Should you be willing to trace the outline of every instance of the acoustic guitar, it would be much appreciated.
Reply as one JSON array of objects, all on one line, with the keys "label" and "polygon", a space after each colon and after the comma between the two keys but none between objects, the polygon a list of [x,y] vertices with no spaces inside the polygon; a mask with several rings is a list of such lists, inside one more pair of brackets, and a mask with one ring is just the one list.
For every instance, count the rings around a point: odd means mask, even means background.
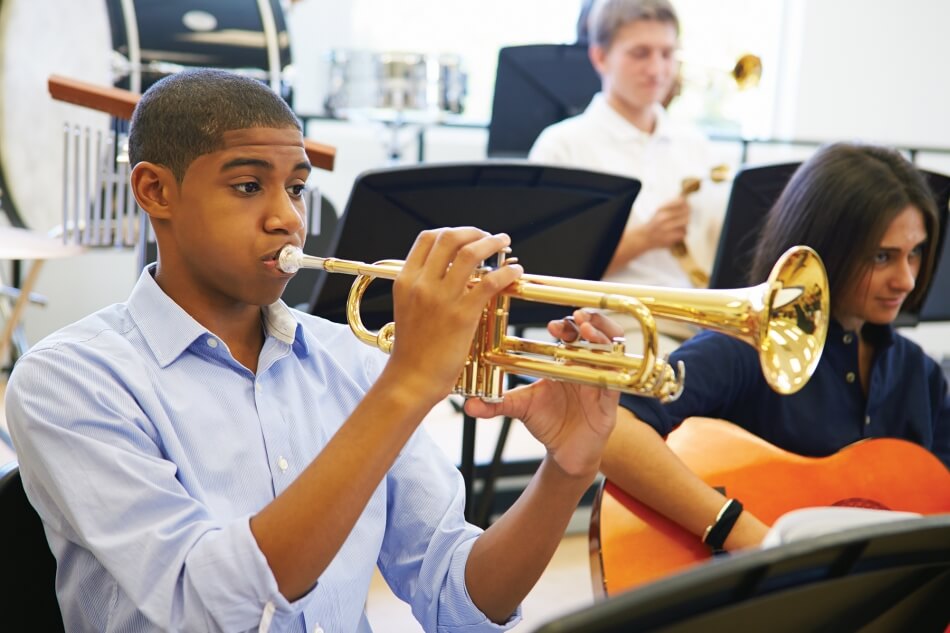
[{"label": "acoustic guitar", "polygon": [[[693,418],[687,420],[668,436],[667,445],[708,484],[741,501],[745,507],[769,525],[785,513],[798,508],[822,506],[853,506],[930,514],[950,512],[950,472],[937,457],[919,445],[901,439],[883,438],[859,441],[826,458],[803,457],[783,450],[733,424],[720,420]],[[605,480],[593,505],[590,527],[591,565],[595,596],[614,595],[710,559],[710,553],[700,539],[620,490],[611,482]]]}]

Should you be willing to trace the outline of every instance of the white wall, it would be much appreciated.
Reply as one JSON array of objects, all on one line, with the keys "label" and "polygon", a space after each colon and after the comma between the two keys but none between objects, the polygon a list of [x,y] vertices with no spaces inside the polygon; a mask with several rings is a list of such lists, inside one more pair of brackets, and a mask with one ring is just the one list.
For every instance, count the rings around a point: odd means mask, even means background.
[{"label": "white wall", "polygon": [[[938,72],[943,60],[950,59],[950,40],[942,36],[950,19],[950,3],[921,0],[906,0],[899,5],[889,0],[785,0],[780,38],[783,57],[771,65],[779,98],[774,118],[776,136],[822,140],[857,138],[895,143],[950,147],[950,126],[944,120],[950,110],[950,87]],[[379,48],[410,45],[423,28],[420,18],[447,20],[446,7],[416,0],[413,11],[389,7],[381,14],[372,10],[380,0],[357,0],[347,3],[325,0],[305,0],[294,5],[290,17],[298,77],[297,96],[311,111],[319,110],[325,85],[325,52],[331,48],[354,46],[372,47],[372,37],[385,37]],[[28,338],[32,341],[104,305],[124,299],[136,278],[133,253],[108,251],[47,264],[37,289],[50,299],[49,308],[30,308],[26,316]],[[386,165],[387,129],[378,123],[353,124],[320,120],[308,126],[309,135],[338,147],[337,169],[317,174],[316,182],[341,212],[354,180],[361,171]],[[485,130],[433,128],[427,132],[426,156],[431,161],[474,160],[484,157]],[[936,355],[950,354],[950,326],[928,325],[911,334]],[[810,149],[759,146],[750,153],[750,163],[804,159]],[[528,10],[506,14],[501,0],[479,4],[481,12],[496,11],[508,28],[532,19]],[[920,156],[920,165],[950,173],[950,155],[927,154]],[[556,27],[566,40],[574,22],[569,9],[563,9]],[[404,156],[410,160],[417,152],[413,133],[404,130]],[[467,26],[458,22],[446,25],[442,37],[449,42]],[[469,46],[478,38],[470,33],[459,42]],[[735,160],[735,148],[723,148],[723,156]],[[576,0],[559,0],[565,8]]]},{"label": "white wall", "polygon": [[904,145],[950,147],[950,84],[944,78],[944,65],[950,58],[950,40],[947,36],[947,26],[950,22],[950,3],[931,0],[860,0],[787,0],[790,7],[788,45],[801,53],[799,74],[786,77],[787,99],[783,101],[784,116],[790,122],[788,131],[792,137],[825,140],[855,138]]}]

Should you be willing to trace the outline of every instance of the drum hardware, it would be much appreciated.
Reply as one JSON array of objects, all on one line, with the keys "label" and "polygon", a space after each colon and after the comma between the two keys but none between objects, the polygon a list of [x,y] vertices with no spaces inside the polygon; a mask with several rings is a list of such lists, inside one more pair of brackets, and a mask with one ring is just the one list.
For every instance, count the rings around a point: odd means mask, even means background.
[{"label": "drum hardware", "polygon": [[[53,73],[104,86],[112,86],[118,74],[130,73],[117,79],[137,94],[167,73],[185,66],[217,67],[249,74],[281,89],[279,80],[291,81],[292,59],[283,2],[279,0],[190,0],[186,2],[160,2],[145,0],[0,0],[0,104],[0,181],[4,186],[3,206],[14,224],[45,232],[61,223],[62,190],[58,175],[49,182],[49,164],[58,169],[62,162],[62,133],[58,123],[64,120],[105,133],[114,126],[108,117],[97,111],[65,113],[61,105],[46,98],[46,78]],[[196,13],[206,14],[203,25],[185,17]],[[75,38],[77,25],[81,25],[82,37]]]},{"label": "drum hardware", "polygon": [[[129,184],[128,140],[127,133],[112,130],[107,132],[66,124],[63,139],[63,178],[62,223],[53,232],[62,238],[63,243],[76,244],[91,247],[138,247],[142,262],[148,244],[155,241],[147,217],[136,203]],[[53,75],[48,82],[50,94],[55,99],[105,112],[119,119],[129,119],[139,98],[136,94],[119,88],[102,87]],[[305,139],[305,151],[314,166],[332,170],[335,153],[334,148]],[[308,226],[318,231],[320,220],[320,190],[316,187],[307,187]]]},{"label": "drum hardware", "polygon": [[[466,363],[455,389],[456,393],[495,402],[502,398],[505,373],[512,373],[587,384],[667,401],[674,400],[683,390],[684,368],[681,362],[675,367],[657,357],[656,317],[694,324],[730,335],[753,346],[758,352],[762,371],[768,384],[779,394],[794,394],[806,384],[818,364],[827,332],[830,305],[827,278],[821,258],[810,247],[796,246],[781,255],[765,283],[753,287],[729,290],[683,289],[630,285],[525,274],[486,305]],[[644,347],[641,355],[625,353],[623,339],[614,340],[607,350],[576,344],[551,344],[507,335],[508,311],[511,298],[567,306],[603,309],[628,314],[640,322]],[[375,278],[394,279],[402,269],[403,261],[386,260],[371,264],[341,259],[305,256],[299,248],[288,246],[279,253],[279,268],[291,274],[303,267],[356,276],[345,307],[350,328],[358,339],[389,353],[395,343],[396,323],[387,323],[376,333],[364,328],[360,314],[361,297]],[[505,253],[501,253],[497,265],[505,265]],[[476,284],[482,271],[471,279]]]},{"label": "drum hardware", "polygon": [[467,73],[463,70],[461,58],[453,54],[428,54],[412,52],[380,52],[333,49],[327,55],[329,66],[327,94],[324,100],[324,108],[331,117],[347,118],[353,111],[381,111],[396,112],[412,112],[420,120],[426,112],[428,117],[435,118],[448,114],[461,114],[464,110],[464,100],[467,93]]},{"label": "drum hardware", "polygon": [[[29,271],[18,289],[3,287],[1,294],[5,295],[4,300],[0,300],[0,315],[4,320],[3,330],[0,334],[0,359],[5,359],[11,344],[15,344],[18,353],[22,354],[28,346],[19,326],[23,312],[28,304],[45,305],[45,298],[32,292],[38,279],[43,262],[48,259],[67,257],[76,255],[84,251],[81,246],[66,245],[41,233],[20,228],[0,227],[0,259],[9,260],[32,260]],[[5,298],[14,299],[12,308],[6,304]]]},{"label": "drum hardware", "polygon": [[[140,95],[120,88],[106,87],[88,82],[51,74],[47,83],[49,94],[53,99],[99,111],[120,119],[130,120]],[[336,151],[335,147],[304,138],[304,149],[312,165],[316,168],[333,171]]]},{"label": "drum hardware", "polygon": [[[186,65],[168,62],[157,61],[135,64],[118,52],[113,52],[111,63],[112,72],[116,82],[129,78],[136,74],[150,74],[164,76],[171,75],[193,67]],[[274,74],[269,71],[255,68],[229,68],[222,69],[246,77],[270,83]],[[279,76],[276,92],[284,97],[288,91],[290,80],[294,75],[292,66],[288,66],[276,74]]]},{"label": "drum hardware", "polygon": [[392,162],[400,162],[406,143],[401,138],[406,131],[421,136],[425,127],[439,123],[446,115],[462,114],[467,88],[467,74],[463,71],[460,57],[452,54],[429,54],[410,52],[378,52],[335,49],[328,53],[329,68],[327,94],[323,103],[328,116],[356,121],[370,121],[383,124],[387,133],[384,143],[388,159]]},{"label": "drum hardware", "polygon": [[[688,277],[693,286],[697,288],[707,288],[709,284],[709,275],[697,262],[690,252],[688,247],[684,241],[680,241],[670,247],[670,251]],[[693,177],[683,178],[681,185],[681,191],[680,195],[684,198],[690,194],[697,192],[701,187],[702,179]],[[710,170],[709,179],[716,184],[730,179],[730,171],[728,165],[717,165]]]},{"label": "drum hardware", "polygon": [[[129,179],[131,171],[128,152],[128,134],[112,131],[105,133],[67,124],[64,128],[63,205],[62,224],[51,231],[51,235],[61,238],[63,243],[94,247],[140,248],[141,254],[154,239],[147,216],[135,200]],[[305,192],[309,232],[318,235],[320,228],[320,189],[309,186]]]}]

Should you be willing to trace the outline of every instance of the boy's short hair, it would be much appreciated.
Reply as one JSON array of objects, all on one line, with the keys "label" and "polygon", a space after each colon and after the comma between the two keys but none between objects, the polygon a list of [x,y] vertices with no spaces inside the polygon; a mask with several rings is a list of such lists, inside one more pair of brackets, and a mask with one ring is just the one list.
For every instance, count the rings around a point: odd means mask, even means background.
[{"label": "boy's short hair", "polygon": [[589,39],[589,44],[596,45],[605,49],[609,49],[618,31],[624,26],[632,22],[642,20],[649,20],[672,24],[678,37],[680,29],[677,13],[671,3],[667,0],[595,0],[590,10],[586,34]]},{"label": "boy's short hair", "polygon": [[152,85],[142,96],[133,113],[129,137],[129,157],[132,167],[143,160],[168,167],[180,184],[188,167],[197,157],[221,149],[224,132],[257,127],[302,129],[300,122],[284,100],[262,82],[226,71],[202,68],[186,70],[164,78]]}]

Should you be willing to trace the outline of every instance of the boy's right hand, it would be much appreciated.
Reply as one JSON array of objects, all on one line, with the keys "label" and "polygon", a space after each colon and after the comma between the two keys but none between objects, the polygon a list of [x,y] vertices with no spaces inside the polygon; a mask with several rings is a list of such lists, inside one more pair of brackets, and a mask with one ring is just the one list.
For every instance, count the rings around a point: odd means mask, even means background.
[{"label": "boy's right hand", "polygon": [[690,207],[684,196],[678,196],[659,207],[649,221],[641,226],[649,243],[650,249],[668,248],[686,238],[690,215]]},{"label": "boy's right hand", "polygon": [[472,227],[427,230],[418,235],[401,271],[394,281],[393,296],[396,331],[390,366],[398,369],[401,380],[420,397],[431,399],[434,403],[445,396],[453,389],[468,355],[483,308],[490,299],[519,278],[524,270],[518,265],[505,266],[483,275],[479,283],[472,285],[469,281],[483,261],[510,245],[510,238],[504,234],[492,235]]}]

